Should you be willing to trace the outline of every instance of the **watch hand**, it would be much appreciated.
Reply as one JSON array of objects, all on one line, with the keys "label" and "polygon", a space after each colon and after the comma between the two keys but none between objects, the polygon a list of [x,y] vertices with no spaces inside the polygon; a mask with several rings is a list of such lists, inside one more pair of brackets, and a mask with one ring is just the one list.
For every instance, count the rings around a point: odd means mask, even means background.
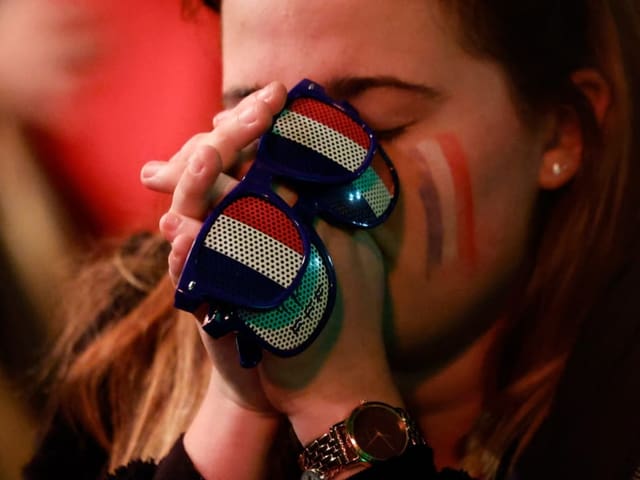
[{"label": "watch hand", "polygon": [[377,438],[381,436],[380,432],[378,431],[376,431],[374,436],[370,438],[368,442],[367,443],[367,447],[371,446],[371,445]]},{"label": "watch hand", "polygon": [[377,436],[378,436],[391,448],[393,449],[394,448],[393,444],[388,441],[387,439],[388,435],[380,434],[378,431]]}]

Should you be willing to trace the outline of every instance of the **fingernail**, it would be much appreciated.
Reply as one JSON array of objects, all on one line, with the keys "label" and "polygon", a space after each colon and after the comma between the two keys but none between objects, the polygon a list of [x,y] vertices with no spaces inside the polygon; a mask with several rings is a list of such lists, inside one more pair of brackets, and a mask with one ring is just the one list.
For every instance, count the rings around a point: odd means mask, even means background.
[{"label": "fingernail", "polygon": [[177,229],[181,221],[179,217],[173,213],[167,212],[160,220],[161,229],[173,231]]},{"label": "fingernail", "polygon": [[229,110],[222,110],[213,117],[212,123],[215,127],[216,126],[229,116],[230,112]]},{"label": "fingernail", "polygon": [[257,113],[255,105],[252,105],[245,109],[239,114],[238,118],[241,122],[249,125],[255,122],[257,118]]},{"label": "fingernail", "polygon": [[263,101],[268,101],[273,95],[274,85],[275,84],[271,83],[258,92],[257,91],[256,98],[257,98]]},{"label": "fingernail", "polygon": [[149,179],[157,175],[161,168],[161,166],[156,164],[151,163],[143,166],[141,171],[141,175],[143,179]]}]

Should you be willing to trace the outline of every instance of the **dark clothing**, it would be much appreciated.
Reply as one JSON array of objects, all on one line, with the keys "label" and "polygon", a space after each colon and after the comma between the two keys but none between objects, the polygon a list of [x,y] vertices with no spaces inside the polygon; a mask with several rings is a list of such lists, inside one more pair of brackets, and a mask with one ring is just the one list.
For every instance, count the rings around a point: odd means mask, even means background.
[{"label": "dark clothing", "polygon": [[[573,479],[588,480],[640,480],[640,371],[640,261],[625,266],[584,323],[559,388],[554,408],[520,459],[510,480],[561,480]],[[73,430],[58,417],[31,461],[25,468],[24,480],[37,480],[55,478],[94,480],[105,477],[104,466],[107,455],[85,434]],[[415,447],[399,458],[376,466],[351,477],[357,480],[420,478],[446,480],[470,478],[459,472],[447,471],[435,472],[431,448]],[[179,438],[168,456],[157,464],[136,462],[118,470],[115,477],[119,480],[201,480],[183,449],[182,442]]]},{"label": "dark clothing", "polygon": [[[24,469],[24,480],[38,480],[54,478],[63,478],[70,480],[202,480],[185,451],[181,436],[176,442],[168,455],[157,464],[153,462],[135,461],[119,468],[112,474],[106,474],[106,453],[87,435],[73,429],[58,416],[32,460]],[[428,480],[472,480],[465,473],[446,469],[440,472],[435,469],[432,450],[426,446],[418,446],[408,449],[403,456],[375,466],[353,476],[354,480],[379,480],[393,478],[410,478],[420,473],[419,477]]]},{"label": "dark clothing", "polygon": [[520,462],[517,480],[547,480],[566,479],[595,480],[640,480],[640,369],[640,261],[626,265],[583,325],[558,390],[554,408],[530,444]]},{"label": "dark clothing", "polygon": [[[372,467],[351,477],[355,480],[378,480],[396,478],[402,479],[416,477],[425,479],[452,480],[471,480],[469,476],[459,471],[445,471],[437,473],[433,464],[433,458],[431,450],[425,446],[417,446],[409,449],[403,456]],[[107,477],[112,480],[202,480],[201,476],[197,473],[184,450],[182,442],[178,441],[168,455],[159,464],[157,468],[152,464],[136,462],[117,470],[113,476]]]},{"label": "dark clothing", "polygon": [[42,439],[34,455],[23,470],[23,479],[28,480],[54,479],[63,478],[77,480],[95,480],[103,477],[106,471],[107,454],[88,433],[75,429],[62,415],[56,415],[53,420],[48,430]]}]

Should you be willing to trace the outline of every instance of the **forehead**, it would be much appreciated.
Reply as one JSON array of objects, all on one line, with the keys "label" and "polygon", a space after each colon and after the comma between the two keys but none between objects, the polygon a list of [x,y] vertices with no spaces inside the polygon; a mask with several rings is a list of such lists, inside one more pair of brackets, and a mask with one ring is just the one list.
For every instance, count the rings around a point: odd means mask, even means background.
[{"label": "forehead", "polygon": [[436,68],[446,64],[459,49],[438,7],[439,0],[227,0],[222,7],[223,59],[224,88],[236,87],[241,84],[258,86],[277,79],[290,87],[303,77],[311,78],[319,82],[338,76],[351,75],[369,76],[402,74],[407,80],[423,80],[425,67]]}]

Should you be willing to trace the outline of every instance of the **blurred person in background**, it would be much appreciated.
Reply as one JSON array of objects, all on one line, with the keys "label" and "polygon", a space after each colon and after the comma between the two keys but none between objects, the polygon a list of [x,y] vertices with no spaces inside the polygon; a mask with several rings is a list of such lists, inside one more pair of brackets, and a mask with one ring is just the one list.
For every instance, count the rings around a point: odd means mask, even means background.
[{"label": "blurred person in background", "polygon": [[3,288],[0,297],[0,425],[0,478],[17,478],[20,466],[31,449],[35,424],[41,420],[44,393],[38,387],[34,363],[62,326],[54,320],[58,309],[61,279],[73,274],[71,259],[83,255],[98,239],[114,238],[151,224],[154,213],[166,205],[138,184],[140,165],[149,158],[161,158],[178,147],[185,135],[202,129],[219,107],[219,98],[209,87],[218,83],[217,38],[209,33],[217,28],[214,12],[184,11],[180,0],[166,2],[159,8],[156,1],[139,1],[134,16],[127,4],[102,0],[1,0],[0,5],[0,269]]},{"label": "blurred person in background", "polygon": [[[70,292],[69,328],[54,357],[60,364],[53,377],[52,421],[24,476],[31,480],[46,478],[55,470],[60,477],[137,479],[300,478],[300,458],[315,469],[302,478],[465,478],[465,471],[476,479],[630,479],[638,476],[640,417],[639,338],[638,181],[640,64],[638,57],[640,6],[636,0],[498,1],[226,0],[222,1],[223,71],[228,110],[214,118],[214,129],[193,137],[169,161],[151,162],[141,171],[144,184],[173,198],[160,223],[160,234],[137,235],[86,269]],[[341,294],[339,307],[316,342],[299,356],[283,360],[267,354],[254,370],[239,367],[232,334],[212,341],[190,315],[173,308],[175,284],[190,246],[208,212],[240,180],[227,174],[233,165],[255,152],[250,148],[284,105],[286,91],[304,77],[312,78],[341,100],[349,100],[374,129],[398,171],[401,187],[399,204],[387,222],[370,232],[346,232],[319,222],[318,229],[334,260]],[[344,423],[361,400],[377,400],[406,409],[415,444],[388,460],[368,463],[345,447]]]},{"label": "blurred person in background", "polygon": [[41,167],[33,139],[28,132],[29,128],[47,129],[64,119],[62,111],[72,97],[88,86],[90,70],[98,65],[103,49],[99,17],[93,9],[79,3],[43,0],[3,0],[0,4],[0,270],[2,289],[0,296],[0,422],[3,426],[0,436],[0,478],[14,478],[31,445],[36,409],[42,399],[24,394],[29,388],[29,372],[50,333],[50,316],[58,295],[57,285],[65,268],[65,258],[74,251],[72,222],[69,213],[60,200],[60,196]]},{"label": "blurred person in background", "polygon": [[62,120],[60,116],[72,97],[89,81],[88,71],[96,67],[105,40],[99,35],[101,18],[96,10],[85,3],[62,0],[3,0],[0,4],[0,109],[4,116],[15,117],[21,122],[33,125],[50,126]]}]

